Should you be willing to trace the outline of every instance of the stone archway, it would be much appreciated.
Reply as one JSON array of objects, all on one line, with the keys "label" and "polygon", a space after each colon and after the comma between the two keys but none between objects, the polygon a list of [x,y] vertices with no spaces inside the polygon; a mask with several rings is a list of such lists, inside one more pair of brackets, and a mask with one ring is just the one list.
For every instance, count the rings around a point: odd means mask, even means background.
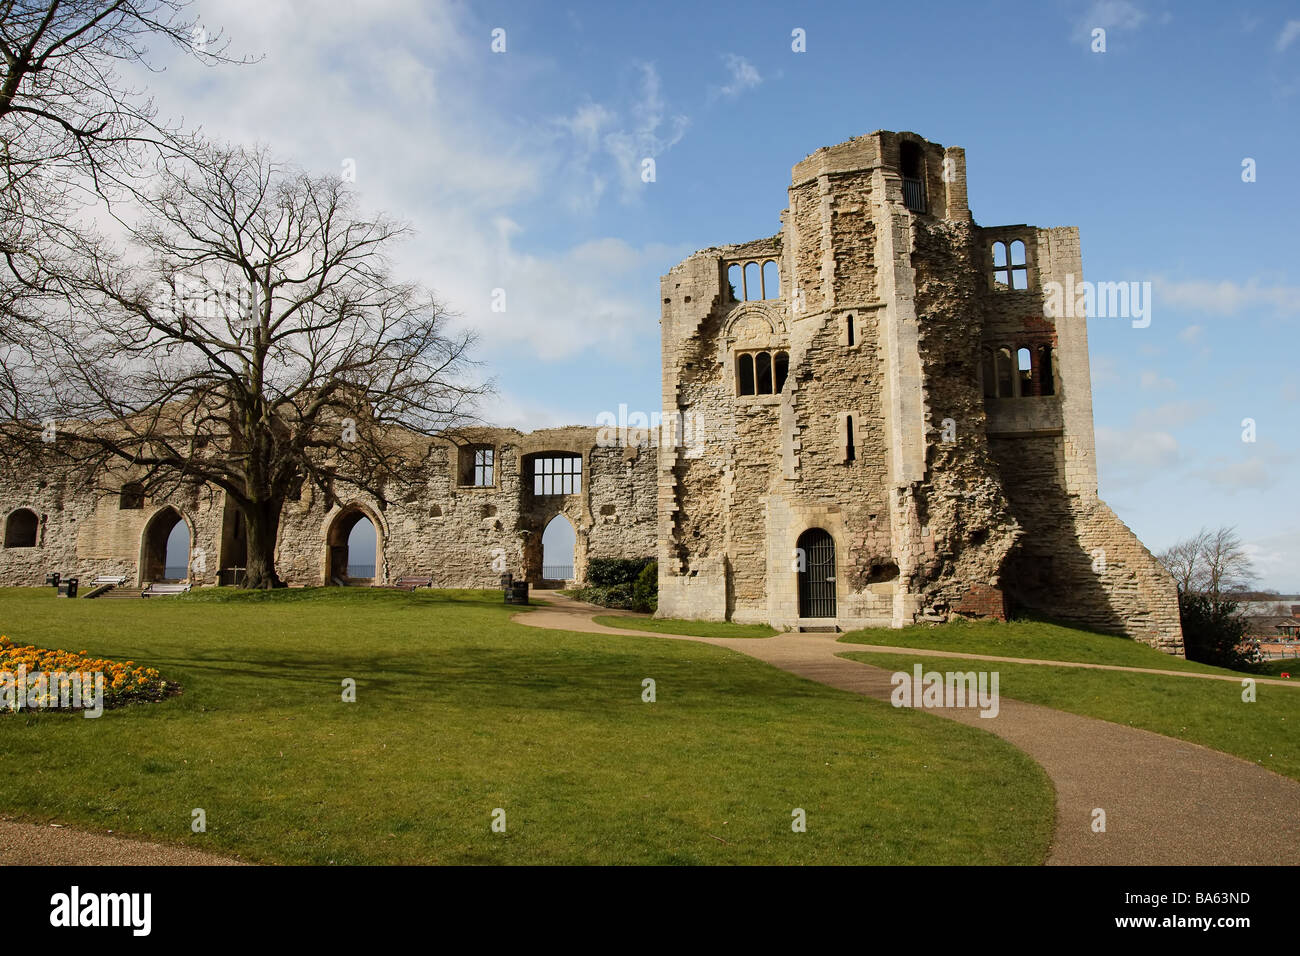
[{"label": "stone archway", "polygon": [[[153,582],[182,581],[188,579],[194,539],[193,529],[188,520],[176,506],[168,505],[158,510],[146,523],[142,533],[138,569],[138,584],[142,586]],[[168,563],[169,542],[177,528],[182,528],[185,543],[182,560],[181,549],[173,547],[173,558],[170,568]]]},{"label": "stone archway", "polygon": [[[323,572],[323,582],[328,585],[368,586],[384,580],[383,566],[384,538],[383,527],[378,517],[370,508],[358,503],[352,503],[343,507],[330,521],[325,536]],[[374,553],[373,564],[361,565],[352,553],[350,542],[354,531],[363,520],[367,522],[374,528]]]},{"label": "stone archway", "polygon": [[573,522],[561,511],[549,520],[545,526],[542,536],[541,577],[543,582],[566,582],[574,580],[577,549],[577,530]]},{"label": "stone archway", "polygon": [[798,573],[799,618],[835,618],[837,614],[835,543],[830,533],[820,528],[810,528],[801,534],[797,543],[801,556],[801,567]]}]

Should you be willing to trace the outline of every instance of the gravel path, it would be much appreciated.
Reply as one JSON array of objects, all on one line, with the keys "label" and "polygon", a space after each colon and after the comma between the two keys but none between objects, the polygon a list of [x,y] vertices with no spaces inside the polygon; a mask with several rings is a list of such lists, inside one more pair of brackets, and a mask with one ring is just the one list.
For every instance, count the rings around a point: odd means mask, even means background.
[{"label": "gravel path", "polygon": [[0,819],[0,866],[78,866],[93,865],[130,866],[181,866],[244,865],[240,861],[186,848],[142,841],[59,826],[43,825]]},{"label": "gravel path", "polygon": [[[1056,790],[1056,830],[1047,863],[1071,865],[1224,865],[1295,864],[1300,860],[1299,783],[1233,756],[1159,734],[1004,698],[997,718],[980,718],[976,709],[946,708],[930,712],[997,734],[1035,759],[1051,778]],[[591,620],[594,615],[614,613],[548,592],[549,604],[515,616],[515,622],[537,627],[635,637],[698,641],[738,651],[822,684],[888,701],[891,672],[837,656],[844,652],[868,650],[868,646],[841,644],[830,634],[787,633],[768,638],[703,638],[606,627]],[[1106,811],[1106,833],[1092,832],[1095,808]],[[1176,671],[1153,671],[1183,677],[1205,676]],[[906,648],[889,651],[926,655]]]}]

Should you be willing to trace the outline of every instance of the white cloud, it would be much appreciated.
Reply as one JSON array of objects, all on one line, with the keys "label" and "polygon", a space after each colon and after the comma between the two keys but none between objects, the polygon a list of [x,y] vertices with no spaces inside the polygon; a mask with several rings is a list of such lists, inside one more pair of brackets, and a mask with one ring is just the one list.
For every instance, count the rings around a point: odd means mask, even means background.
[{"label": "white cloud", "polygon": [[1243,284],[1230,280],[1173,280],[1156,276],[1153,280],[1154,289],[1164,305],[1200,312],[1227,316],[1240,314],[1250,311],[1269,311],[1274,314],[1290,316],[1300,314],[1300,287],[1285,285],[1265,285],[1253,277]]},{"label": "white cloud", "polygon": [[730,74],[730,80],[716,91],[723,98],[734,98],[747,90],[759,86],[762,82],[762,78],[756,67],[744,57],[731,53],[723,54],[723,61]]},{"label": "white cloud", "polygon": [[1092,30],[1099,27],[1109,31],[1118,31],[1137,30],[1148,18],[1146,12],[1129,0],[1096,0],[1077,23],[1078,36],[1089,36]]},{"label": "white cloud", "polygon": [[1134,416],[1134,427],[1143,430],[1163,430],[1179,428],[1205,417],[1210,409],[1209,403],[1203,402],[1182,401],[1167,403],[1153,408],[1141,409]]},{"label": "white cloud", "polygon": [[1243,541],[1244,548],[1251,559],[1259,578],[1259,587],[1275,589],[1282,593],[1300,593],[1300,529],[1293,528],[1275,535],[1259,538],[1249,538]]},{"label": "white cloud", "polygon": [[1177,335],[1178,339],[1186,344],[1192,345],[1199,344],[1203,337],[1204,331],[1204,327],[1198,324],[1194,324],[1185,327],[1179,331]]},{"label": "white cloud", "polygon": [[1151,428],[1135,427],[1119,429],[1098,425],[1095,431],[1098,467],[1106,472],[1106,477],[1127,484],[1136,484],[1165,474],[1181,462],[1179,442],[1168,431]]},{"label": "white cloud", "polygon": [[[233,51],[266,55],[259,64],[205,69],[180,56],[160,75],[140,73],[134,80],[154,94],[162,113],[225,141],[268,144],[277,157],[317,172],[339,171],[344,158],[356,161],[356,186],[363,209],[379,209],[411,223],[416,234],[393,255],[399,274],[425,282],[483,338],[482,352],[519,347],[544,360],[609,349],[657,332],[657,288],[646,283],[686,253],[657,245],[635,248],[617,238],[587,238],[568,246],[548,235],[538,246],[546,252],[521,250],[523,241],[552,222],[534,224],[517,208],[559,195],[572,211],[589,211],[620,181],[625,199],[641,188],[640,158],[660,155],[683,137],[688,121],[668,111],[653,64],[638,65],[635,103],[579,103],[567,115],[520,122],[517,115],[485,107],[482,90],[507,82],[524,85],[541,70],[521,52],[487,56],[489,35],[462,4],[421,0],[373,0],[364,5],[226,0],[205,6],[205,22],[229,28]],[[507,312],[492,312],[492,289],[506,289]]]},{"label": "white cloud", "polygon": [[1278,37],[1276,44],[1276,49],[1280,52],[1285,50],[1293,42],[1300,37],[1300,20],[1288,20]]},{"label": "white cloud", "polygon": [[1139,384],[1141,388],[1146,390],[1173,391],[1177,389],[1177,384],[1171,379],[1163,377],[1153,370],[1143,370],[1140,374]]}]

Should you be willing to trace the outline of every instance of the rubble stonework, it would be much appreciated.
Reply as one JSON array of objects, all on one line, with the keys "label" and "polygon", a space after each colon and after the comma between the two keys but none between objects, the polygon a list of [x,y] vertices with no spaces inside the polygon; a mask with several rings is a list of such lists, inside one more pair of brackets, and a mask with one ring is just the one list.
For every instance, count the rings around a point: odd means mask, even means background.
[{"label": "rubble stonework", "polygon": [[[655,554],[656,475],[654,447],[604,447],[597,428],[571,427],[526,432],[488,427],[461,434],[461,439],[494,449],[492,482],[480,488],[463,482],[458,444],[434,441],[425,482],[405,488],[386,488],[383,501],[340,482],[329,505],[310,487],[284,506],[275,559],[279,576],[289,584],[320,585],[331,581],[331,547],[342,543],[359,513],[376,527],[376,565],[373,584],[390,584],[402,577],[430,577],[435,587],[496,587],[503,572],[535,583],[542,582],[542,535],[555,515],[564,515],[575,528],[574,577],[582,581],[590,557],[646,557]],[[196,585],[230,583],[245,560],[236,512],[219,489],[190,484],[156,501],[147,497],[139,508],[124,508],[119,492],[71,487],[54,473],[42,476],[0,476],[0,497],[6,517],[21,508],[37,513],[40,532],[34,547],[5,547],[0,553],[0,586],[37,585],[51,572],[79,576],[84,585],[97,576],[125,576],[136,587],[157,579],[168,534],[177,514],[191,527],[190,582]],[[581,480],[576,494],[536,494],[530,466],[534,456],[581,455]]]},{"label": "rubble stonework", "polygon": [[[894,626],[958,616],[1004,617],[1009,609],[1025,608],[1133,637],[1175,654],[1183,650],[1174,580],[1097,496],[1086,321],[1082,316],[1045,317],[1044,282],[1083,281],[1077,230],[977,226],[967,206],[964,150],[928,142],[913,134],[881,131],[817,151],[794,167],[782,229],[775,237],[697,252],[661,278],[663,408],[695,417],[703,453],[661,447],[659,461],[660,616],[767,623],[777,627]],[[817,603],[804,534],[829,533],[834,553],[833,579]],[[778,390],[747,386],[744,362],[766,353],[788,360],[788,374]],[[771,262],[779,273],[779,285],[741,280]],[[1029,348],[1030,368],[1021,372],[1016,354]]]}]

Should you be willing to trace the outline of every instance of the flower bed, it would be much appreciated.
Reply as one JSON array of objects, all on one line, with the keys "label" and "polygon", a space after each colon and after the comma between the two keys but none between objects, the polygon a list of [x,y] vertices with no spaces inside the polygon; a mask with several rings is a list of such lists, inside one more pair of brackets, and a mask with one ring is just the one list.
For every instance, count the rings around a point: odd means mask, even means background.
[{"label": "flower bed", "polygon": [[[19,645],[0,634],[0,672],[10,681],[23,669],[29,677],[39,674],[91,675],[102,674],[104,693],[103,707],[111,708],[134,702],[149,702],[162,700],[180,692],[180,686],[177,682],[163,680],[158,670],[136,666],[134,661],[119,662],[90,656],[86,650],[75,652],[40,648],[33,645]],[[56,682],[47,678],[48,689],[33,700],[34,705],[41,708],[56,706],[59,690]],[[0,713],[10,712],[8,708],[0,708]]]}]

